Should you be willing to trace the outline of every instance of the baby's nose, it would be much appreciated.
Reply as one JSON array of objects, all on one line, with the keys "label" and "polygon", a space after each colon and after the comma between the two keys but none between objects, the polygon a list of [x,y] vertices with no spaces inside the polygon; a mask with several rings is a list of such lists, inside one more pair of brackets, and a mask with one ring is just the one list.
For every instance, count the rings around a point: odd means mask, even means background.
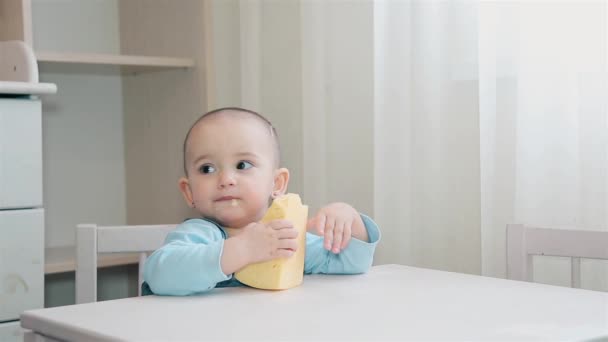
[{"label": "baby's nose", "polygon": [[232,186],[236,185],[236,180],[233,172],[221,172],[220,175],[219,183],[219,187],[224,188],[222,187]]}]

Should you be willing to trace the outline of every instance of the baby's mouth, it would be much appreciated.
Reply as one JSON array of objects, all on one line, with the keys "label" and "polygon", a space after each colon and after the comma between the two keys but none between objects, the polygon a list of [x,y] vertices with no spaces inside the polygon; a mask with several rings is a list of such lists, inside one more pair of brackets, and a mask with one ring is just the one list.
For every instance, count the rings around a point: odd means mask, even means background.
[{"label": "baby's mouth", "polygon": [[239,205],[239,199],[235,197],[229,196],[225,196],[216,200],[216,202],[220,202],[231,203],[229,204],[233,207],[235,207]]}]

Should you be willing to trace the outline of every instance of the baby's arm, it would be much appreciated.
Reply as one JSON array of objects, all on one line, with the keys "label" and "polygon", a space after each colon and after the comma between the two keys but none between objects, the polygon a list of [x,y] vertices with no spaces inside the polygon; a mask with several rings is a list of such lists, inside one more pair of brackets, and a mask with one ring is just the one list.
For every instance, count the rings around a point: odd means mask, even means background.
[{"label": "baby's arm", "polygon": [[362,214],[360,216],[365,228],[368,241],[363,241],[354,236],[349,242],[347,247],[336,254],[326,249],[324,245],[324,237],[307,233],[305,265],[305,274],[319,273],[334,274],[354,274],[366,272],[372,264],[374,252],[377,244],[380,239],[380,231],[376,223],[370,218]]},{"label": "baby's arm", "polygon": [[167,237],[164,245],[153,253],[146,261],[144,269],[144,279],[155,294],[164,295],[188,295],[213,289],[217,283],[231,278],[230,273],[223,273],[221,266],[221,258],[224,247],[224,239],[219,228],[204,220],[189,220],[179,225],[176,230],[170,233]]},{"label": "baby's arm", "polygon": [[146,262],[144,269],[144,278],[154,293],[161,295],[188,295],[209,290],[215,287],[217,283],[231,278],[232,274],[248,264],[260,262],[277,258],[286,258],[292,256],[298,246],[296,242],[297,232],[290,221],[284,220],[275,220],[266,224],[258,223],[253,223],[239,230],[237,234],[225,240],[220,229],[207,221],[197,219],[184,222],[174,231],[168,235],[164,246],[153,253]]}]

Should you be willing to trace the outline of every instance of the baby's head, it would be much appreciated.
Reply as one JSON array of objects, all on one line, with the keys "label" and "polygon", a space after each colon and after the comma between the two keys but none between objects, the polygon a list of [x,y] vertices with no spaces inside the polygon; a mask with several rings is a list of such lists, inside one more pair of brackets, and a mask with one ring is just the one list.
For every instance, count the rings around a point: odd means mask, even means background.
[{"label": "baby's head", "polygon": [[278,137],[274,128],[268,120],[253,111],[239,108],[223,108],[206,113],[193,124],[185,138],[183,152],[185,177],[180,178],[179,187],[188,205],[198,210],[203,216],[214,220],[226,227],[239,228],[261,219],[266,211],[272,198],[285,194],[290,174],[286,168],[280,168],[280,153]]}]

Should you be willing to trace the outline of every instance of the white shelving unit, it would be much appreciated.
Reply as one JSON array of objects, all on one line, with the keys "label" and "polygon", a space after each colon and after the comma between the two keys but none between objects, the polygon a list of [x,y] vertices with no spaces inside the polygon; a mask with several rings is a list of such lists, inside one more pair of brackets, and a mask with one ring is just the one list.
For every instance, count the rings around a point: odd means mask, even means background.
[{"label": "white shelving unit", "polygon": [[17,322],[20,314],[23,310],[42,308],[44,301],[44,212],[42,175],[43,159],[41,101],[37,95],[44,94],[53,94],[56,90],[56,84],[39,82],[38,70],[35,58],[30,46],[20,41],[0,41],[0,237],[0,283],[0,341],[17,341],[22,339],[22,332]]},{"label": "white shelving unit", "polygon": [[188,58],[163,57],[153,56],[145,56],[125,55],[111,54],[89,53],[72,53],[60,52],[40,51],[36,53],[37,60],[42,63],[88,64],[109,65],[149,68],[191,68],[195,67],[195,60]]},{"label": "white shelving unit", "polygon": [[[190,215],[179,194],[176,183],[182,172],[181,150],[184,136],[190,124],[210,106],[212,93],[208,84],[212,84],[210,49],[210,2],[198,0],[110,0],[97,2],[73,0],[0,0],[0,40],[21,40],[32,46],[40,67],[41,82],[56,83],[59,90],[56,96],[43,101],[42,120],[44,155],[43,169],[47,274],[72,271],[75,224],[91,222],[102,224],[162,224],[179,222]],[[134,263],[130,255],[108,260],[108,266]],[[111,37],[108,43],[97,44],[99,37]],[[92,10],[86,6],[103,6],[102,11]],[[67,27],[75,22],[76,27]]]}]

